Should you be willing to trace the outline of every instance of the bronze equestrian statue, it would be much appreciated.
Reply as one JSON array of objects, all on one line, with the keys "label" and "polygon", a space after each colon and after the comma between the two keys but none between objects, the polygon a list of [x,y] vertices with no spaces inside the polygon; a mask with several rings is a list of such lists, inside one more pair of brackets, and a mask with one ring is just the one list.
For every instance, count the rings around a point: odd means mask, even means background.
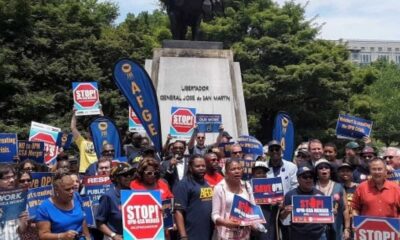
[{"label": "bronze equestrian statue", "polygon": [[212,19],[213,11],[216,12],[218,8],[218,10],[223,12],[223,5],[222,0],[161,0],[165,5],[167,9],[168,14],[170,21],[170,27],[173,39],[178,40],[183,40],[185,39],[188,27],[190,27],[192,33],[191,40],[199,40],[199,30],[201,21],[203,18]]}]

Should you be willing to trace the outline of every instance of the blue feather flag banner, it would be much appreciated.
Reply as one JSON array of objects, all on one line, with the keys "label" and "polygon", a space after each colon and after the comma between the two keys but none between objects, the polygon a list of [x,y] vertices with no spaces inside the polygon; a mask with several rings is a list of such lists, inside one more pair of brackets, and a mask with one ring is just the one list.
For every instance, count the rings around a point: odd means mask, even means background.
[{"label": "blue feather flag banner", "polygon": [[127,100],[129,104],[139,119],[158,152],[161,152],[162,148],[161,127],[160,120],[159,107],[156,92],[150,77],[144,69],[135,61],[128,59],[121,59],[115,64],[113,72],[113,77],[116,84]]},{"label": "blue feather flag banner", "polygon": [[293,159],[294,147],[294,126],[292,121],[289,115],[285,112],[279,112],[276,117],[275,120],[273,132],[273,140],[276,140],[280,142],[282,147],[283,155],[283,159],[290,161],[294,160]]},{"label": "blue feather flag banner", "polygon": [[102,151],[103,145],[108,144],[113,144],[115,152],[114,157],[115,158],[121,157],[121,140],[120,135],[118,129],[113,121],[106,117],[102,116],[96,118],[91,122],[89,126],[93,142],[97,157],[100,158]]}]

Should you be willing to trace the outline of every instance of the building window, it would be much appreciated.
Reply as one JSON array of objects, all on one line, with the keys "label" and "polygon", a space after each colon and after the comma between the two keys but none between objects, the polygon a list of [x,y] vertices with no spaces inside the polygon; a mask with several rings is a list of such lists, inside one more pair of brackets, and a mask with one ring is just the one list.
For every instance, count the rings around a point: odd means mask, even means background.
[{"label": "building window", "polygon": [[388,46],[387,51],[391,52],[393,50],[391,49],[393,48],[389,47]]},{"label": "building window", "polygon": [[369,54],[362,54],[361,57],[361,63],[370,63],[371,61],[371,55]]},{"label": "building window", "polygon": [[389,60],[389,56],[387,55],[378,55],[378,59],[380,60],[384,60],[388,61]]},{"label": "building window", "polygon": [[361,50],[365,50],[365,47],[361,47]]},{"label": "building window", "polygon": [[378,47],[378,51],[382,52],[380,51],[382,51],[382,47]]},{"label": "building window", "polygon": [[396,59],[395,57],[396,64],[400,64],[400,55],[396,55]]},{"label": "building window", "polygon": [[374,47],[370,47],[370,51],[374,51]]},{"label": "building window", "polygon": [[395,48],[396,53],[397,52],[400,51],[400,49],[399,48]]},{"label": "building window", "polygon": [[351,55],[352,60],[357,60],[358,62],[359,58],[359,52],[352,52]]}]

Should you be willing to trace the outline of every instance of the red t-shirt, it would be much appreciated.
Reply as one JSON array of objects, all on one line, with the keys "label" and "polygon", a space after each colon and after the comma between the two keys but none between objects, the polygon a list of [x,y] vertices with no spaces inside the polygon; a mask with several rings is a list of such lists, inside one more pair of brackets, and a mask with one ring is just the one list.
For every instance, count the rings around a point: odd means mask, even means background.
[{"label": "red t-shirt", "polygon": [[160,190],[161,194],[162,201],[169,199],[174,197],[172,193],[169,188],[168,184],[163,181],[164,180],[159,179],[156,183],[154,188],[149,188],[142,183],[140,182],[136,179],[137,180],[133,180],[130,184],[130,188],[133,190]]},{"label": "red t-shirt", "polygon": [[395,218],[399,216],[400,206],[400,187],[396,183],[385,180],[382,190],[378,190],[372,180],[368,180],[361,183],[357,188],[353,195],[352,204],[352,208],[358,210],[359,214],[364,216],[389,217]]},{"label": "red t-shirt", "polygon": [[216,173],[212,175],[211,175],[207,173],[206,173],[204,177],[204,178],[210,186],[210,187],[214,188],[213,187],[216,185],[222,180],[225,178],[219,173]]}]

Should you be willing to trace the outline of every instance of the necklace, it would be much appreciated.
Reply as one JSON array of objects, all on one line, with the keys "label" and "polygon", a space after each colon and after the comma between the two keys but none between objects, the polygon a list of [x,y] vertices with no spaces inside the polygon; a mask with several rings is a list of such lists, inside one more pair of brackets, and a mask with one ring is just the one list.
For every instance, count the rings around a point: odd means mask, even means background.
[{"label": "necklace", "polygon": [[325,196],[330,196],[332,192],[333,188],[333,181],[329,180],[328,184],[327,184],[324,186],[322,186],[318,180],[317,185],[317,189],[324,193]]}]

